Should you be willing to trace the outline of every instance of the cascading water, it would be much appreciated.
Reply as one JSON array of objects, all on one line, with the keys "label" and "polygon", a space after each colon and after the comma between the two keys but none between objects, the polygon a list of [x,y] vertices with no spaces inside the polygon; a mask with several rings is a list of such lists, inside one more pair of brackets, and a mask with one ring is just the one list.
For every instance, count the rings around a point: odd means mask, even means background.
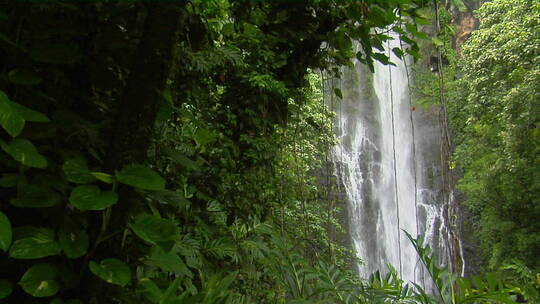
[{"label": "cascading water", "polygon": [[[414,236],[424,234],[426,240],[442,259],[443,264],[447,262],[447,229],[442,214],[444,193],[439,177],[441,171],[440,148],[440,130],[436,115],[427,111],[411,108],[407,68],[405,63],[387,51],[396,66],[375,63],[375,73],[371,73],[366,66],[358,62],[351,68],[344,69],[341,79],[332,81],[331,87],[341,89],[343,98],[332,105],[337,115],[335,126],[340,142],[333,150],[333,160],[340,182],[344,187],[347,199],[350,235],[357,254],[364,262],[357,267],[361,275],[366,278],[376,270],[386,271],[388,264],[392,264],[405,281],[420,282],[425,277],[417,255],[402,229]],[[395,39],[389,42],[388,50],[400,46],[399,40]]]}]

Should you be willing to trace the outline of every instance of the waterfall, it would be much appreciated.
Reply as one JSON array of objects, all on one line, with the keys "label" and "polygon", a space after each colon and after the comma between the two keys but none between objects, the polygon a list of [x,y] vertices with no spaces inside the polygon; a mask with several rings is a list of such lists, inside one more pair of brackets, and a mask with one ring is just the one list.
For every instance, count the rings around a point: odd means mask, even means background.
[{"label": "waterfall", "polygon": [[[336,117],[335,126],[339,141],[332,152],[336,173],[346,195],[349,218],[349,230],[354,248],[362,262],[357,267],[362,277],[366,278],[377,269],[386,272],[388,264],[392,264],[404,280],[419,283],[425,276],[422,266],[414,249],[402,229],[414,236],[422,234],[441,259],[441,263],[447,263],[447,226],[443,216],[445,194],[441,183],[440,130],[436,113],[411,107],[406,63],[387,51],[396,66],[375,63],[375,73],[370,72],[365,65],[355,61],[355,66],[343,69],[341,79],[331,79],[330,87],[341,89],[343,98],[332,102]],[[389,42],[388,50],[401,46],[398,39]]]}]

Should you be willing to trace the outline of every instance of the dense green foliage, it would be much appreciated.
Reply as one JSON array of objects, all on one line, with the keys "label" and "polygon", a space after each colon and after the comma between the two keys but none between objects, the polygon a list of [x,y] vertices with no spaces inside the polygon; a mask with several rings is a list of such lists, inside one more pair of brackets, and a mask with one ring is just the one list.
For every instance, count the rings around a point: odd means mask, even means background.
[{"label": "dense green foliage", "polygon": [[[475,237],[466,236],[469,242],[479,242],[479,254],[487,269],[496,269],[508,263],[522,263],[534,269],[540,267],[538,260],[540,227],[537,220],[539,215],[538,180],[540,154],[538,133],[540,80],[538,67],[540,34],[539,5],[534,1],[492,1],[484,4],[476,13],[480,19],[480,27],[460,49],[456,49],[454,38],[458,29],[452,24],[453,16],[443,7],[438,12],[442,29],[433,40],[433,50],[439,49],[446,63],[441,74],[434,74],[419,65],[415,71],[416,93],[419,105],[429,107],[435,106],[440,108],[443,97],[446,101],[454,145],[454,154],[447,165],[460,176],[457,187],[464,196],[463,205],[471,216],[466,224]],[[432,51],[430,55],[435,56],[436,52]]]},{"label": "dense green foliage", "polygon": [[450,105],[452,125],[456,141],[455,160],[463,171],[463,177],[459,183],[459,188],[466,196],[466,205],[474,217],[474,225],[483,255],[490,267],[495,268],[516,258],[530,267],[540,267],[538,256],[540,249],[540,202],[538,194],[540,190],[540,50],[540,3],[536,1],[521,0],[517,1],[498,0],[484,4],[477,13],[481,23],[480,29],[474,32],[463,48],[461,63],[461,79],[456,82],[455,95]]},{"label": "dense green foliage", "polygon": [[[529,300],[538,297],[538,286],[530,282],[534,274],[523,265],[508,266],[512,281],[503,286],[500,276],[475,279],[473,288],[467,279],[459,279],[434,264],[432,254],[417,240],[412,240],[440,292],[432,296],[401,281],[391,267],[387,276],[377,273],[362,282],[349,270],[354,259],[344,246],[339,207],[329,196],[330,179],[326,162],[329,147],[333,144],[332,114],[324,105],[320,77],[311,71],[326,69],[336,71],[355,57],[373,68],[373,60],[389,63],[382,46],[389,37],[379,29],[394,26],[408,45],[406,52],[417,57],[419,50],[414,38],[425,36],[417,30],[418,11],[428,0],[370,1],[345,0],[267,1],[236,0],[150,1],[7,1],[0,3],[0,226],[0,301],[8,303],[177,303],[469,303],[482,300],[508,302],[509,286],[520,285]],[[362,49],[356,53],[352,41],[357,39]]]},{"label": "dense green foliage", "polygon": [[[463,46],[456,45],[456,37],[460,29],[455,23],[456,15],[448,9],[452,6],[441,7],[437,13],[441,24],[441,30],[435,32],[432,40],[422,45],[423,55],[435,58],[441,52],[443,62],[442,71],[438,62],[424,59],[424,65],[416,64],[414,74],[417,105],[443,113],[446,104],[454,145],[450,142],[453,153],[447,164],[457,182],[463,209],[466,213],[463,238],[473,249],[468,248],[466,254],[473,271],[498,271],[502,275],[505,286],[520,286],[513,289],[531,303],[539,302],[540,280],[538,258],[539,247],[538,203],[539,139],[537,135],[540,84],[538,67],[540,34],[538,2],[533,1],[487,1],[477,13],[481,26]],[[435,19],[435,14],[431,13],[430,19]],[[470,259],[479,255],[481,259]],[[470,6],[475,1],[467,1]],[[449,280],[456,280],[446,275]]]},{"label": "dense green foliage", "polygon": [[[0,163],[2,174],[0,181],[0,298],[7,303],[273,303],[295,302],[351,303],[359,301],[359,290],[347,268],[351,259],[339,241],[338,209],[315,182],[316,172],[323,172],[325,155],[333,141],[331,115],[323,104],[319,78],[308,71],[347,64],[353,56],[373,67],[373,59],[388,62],[382,47],[388,35],[372,29],[415,21],[417,8],[425,3],[421,0],[379,1],[195,1],[52,1],[5,1],[0,4]],[[411,43],[406,52],[418,56],[418,48],[412,39],[420,34],[412,22],[402,38]],[[358,40],[363,50],[355,52],[351,39]]]}]

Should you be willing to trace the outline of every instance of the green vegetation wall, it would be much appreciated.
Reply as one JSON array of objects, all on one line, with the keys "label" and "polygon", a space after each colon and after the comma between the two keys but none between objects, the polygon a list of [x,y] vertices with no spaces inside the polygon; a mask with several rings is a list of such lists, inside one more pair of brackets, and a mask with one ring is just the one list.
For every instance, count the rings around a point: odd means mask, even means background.
[{"label": "green vegetation wall", "polygon": [[465,206],[472,212],[474,229],[481,248],[481,253],[490,267],[495,268],[514,259],[521,261],[532,267],[539,267],[540,233],[540,127],[540,2],[528,0],[496,0],[484,4],[477,12],[480,22],[480,30],[474,31],[462,49],[462,58],[453,62],[460,72],[456,76],[461,79],[453,82],[453,95],[449,103],[450,119],[456,144],[454,158],[455,163],[464,171],[458,187],[466,196]]}]

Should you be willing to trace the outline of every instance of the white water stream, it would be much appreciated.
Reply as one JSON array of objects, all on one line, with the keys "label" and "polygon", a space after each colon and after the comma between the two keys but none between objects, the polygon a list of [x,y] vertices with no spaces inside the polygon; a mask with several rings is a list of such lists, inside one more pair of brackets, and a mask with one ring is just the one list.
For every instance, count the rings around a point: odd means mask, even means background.
[{"label": "white water stream", "polygon": [[[332,86],[340,88],[344,99],[334,101],[333,107],[337,115],[335,124],[340,143],[333,149],[333,159],[338,177],[346,193],[349,218],[349,229],[357,254],[364,262],[357,266],[361,276],[366,278],[376,270],[387,271],[387,264],[393,265],[404,280],[420,283],[424,275],[415,250],[402,229],[414,236],[424,234],[427,241],[438,255],[442,257],[441,262],[446,263],[447,231],[442,215],[444,195],[440,179],[440,128],[435,114],[411,107],[407,71],[404,62],[388,52],[396,66],[391,66],[375,63],[375,73],[371,73],[363,64],[356,62],[354,67],[343,70],[341,79],[332,81]],[[389,49],[400,46],[398,39],[389,42]]]}]

